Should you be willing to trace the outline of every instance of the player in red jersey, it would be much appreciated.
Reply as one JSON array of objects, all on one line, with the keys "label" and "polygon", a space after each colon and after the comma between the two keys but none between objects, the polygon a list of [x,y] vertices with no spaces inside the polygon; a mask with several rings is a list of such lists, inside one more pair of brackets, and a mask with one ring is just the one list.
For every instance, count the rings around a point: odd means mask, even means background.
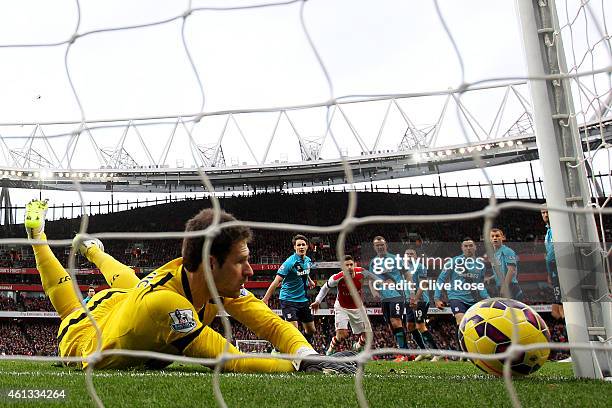
[{"label": "player in red jersey", "polygon": [[344,266],[347,272],[341,271],[331,276],[321,289],[315,300],[311,305],[312,310],[315,312],[319,309],[321,301],[325,298],[330,288],[337,287],[337,295],[334,307],[335,322],[336,334],[332,339],[329,347],[326,353],[328,355],[334,354],[340,343],[349,337],[348,325],[350,324],[352,332],[359,335],[359,339],[353,346],[354,350],[359,351],[363,349],[365,341],[366,324],[364,320],[365,312],[363,308],[359,309],[351,295],[346,280],[347,277],[346,272],[350,275],[360,297],[362,297],[362,281],[364,276],[360,267],[356,267],[352,256],[346,255],[344,261]]}]

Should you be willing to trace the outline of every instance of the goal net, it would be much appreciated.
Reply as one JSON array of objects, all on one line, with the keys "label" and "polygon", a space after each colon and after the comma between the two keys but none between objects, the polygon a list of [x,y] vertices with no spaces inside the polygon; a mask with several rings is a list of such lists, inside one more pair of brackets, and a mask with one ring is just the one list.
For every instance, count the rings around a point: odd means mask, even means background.
[{"label": "goal net", "polygon": [[[495,259],[489,232],[501,222],[513,228],[528,257],[545,252],[543,240],[519,234],[527,221],[507,216],[516,210],[539,217],[544,199],[548,205],[570,342],[524,346],[513,344],[499,355],[508,363],[531,347],[571,350],[576,376],[596,378],[609,377],[612,332],[609,203],[612,196],[612,55],[609,1],[549,0],[520,0],[513,2],[479,2],[477,6],[457,2],[291,1],[188,2],[188,7],[166,4],[133,13],[121,2],[109,2],[102,11],[90,4],[64,5],[54,10],[64,31],[58,30],[42,4],[30,9],[1,6],[0,53],[5,56],[0,72],[5,89],[0,96],[0,139],[1,219],[5,226],[23,221],[23,202],[35,191],[43,197],[62,190],[76,206],[51,208],[50,219],[77,218],[79,234],[89,234],[89,215],[114,211],[119,200],[132,200],[122,210],[162,193],[178,197],[205,196],[217,212],[221,197],[262,192],[342,192],[340,204],[310,211],[331,214],[319,225],[306,225],[271,213],[261,220],[239,221],[272,243],[256,254],[280,260],[276,242],[287,242],[296,231],[322,237],[316,248],[337,266],[346,253],[361,252],[360,237],[394,233],[398,253],[413,244],[430,244],[423,251],[442,251],[431,242],[424,242],[423,230],[459,255],[461,234],[470,228],[483,259]],[[138,262],[154,253],[166,253],[165,241],[186,236],[175,224],[162,231],[133,232],[127,219],[92,236],[131,243],[126,253]],[[365,208],[356,191],[481,198],[473,208],[456,201],[416,210],[387,197],[380,211]],[[424,354],[423,350],[373,347],[380,339],[368,332],[365,350],[354,359],[362,363],[383,354]],[[74,247],[64,257],[78,297],[82,299],[78,256]],[[270,353],[268,341],[237,339],[236,348],[246,353]],[[5,256],[15,247],[28,247],[28,240],[8,234],[0,240]],[[361,368],[354,379],[359,406],[367,407]],[[503,372],[511,404],[521,406],[509,370]],[[225,227],[216,224],[205,232],[204,259],[209,255],[211,237]],[[102,405],[92,381],[92,363],[87,371],[88,391],[97,405]],[[218,304],[228,341],[233,333],[222,304]],[[427,350],[431,353],[455,358],[466,355],[457,350]],[[225,406],[216,371],[213,390],[219,406]],[[197,361],[220,368],[226,354]],[[127,355],[161,358],[146,351],[121,350]],[[49,245],[69,247],[71,240],[49,239]],[[110,352],[98,350],[87,358],[94,363]],[[551,304],[550,299],[533,295],[533,303]],[[348,284],[355,303],[362,304],[353,285]],[[166,355],[165,359],[181,361],[181,357]],[[542,293],[551,286],[541,281]]]}]

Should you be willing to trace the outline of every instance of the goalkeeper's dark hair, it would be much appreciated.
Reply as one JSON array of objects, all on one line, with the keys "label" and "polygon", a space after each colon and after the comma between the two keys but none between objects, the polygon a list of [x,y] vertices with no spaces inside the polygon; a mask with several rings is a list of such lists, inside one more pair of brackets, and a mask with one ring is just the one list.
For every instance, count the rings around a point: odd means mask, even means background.
[{"label": "goalkeeper's dark hair", "polygon": [[354,260],[353,256],[349,255],[345,255],[344,260],[344,262],[350,261],[354,261]]},{"label": "goalkeeper's dark hair", "polygon": [[[249,242],[252,238],[252,232],[250,228],[245,226],[232,226],[234,227],[222,228],[213,239],[210,254],[215,257],[219,265],[223,265],[227,256],[230,251],[233,244],[246,238]],[[202,262],[202,253],[205,240],[205,236],[198,236],[196,237],[187,237],[183,239],[182,248],[183,265],[187,271],[195,272]],[[208,208],[201,211],[186,223],[185,231],[202,231],[209,227],[213,221],[214,213],[213,209]],[[234,216],[221,210],[219,224],[237,220]]]}]

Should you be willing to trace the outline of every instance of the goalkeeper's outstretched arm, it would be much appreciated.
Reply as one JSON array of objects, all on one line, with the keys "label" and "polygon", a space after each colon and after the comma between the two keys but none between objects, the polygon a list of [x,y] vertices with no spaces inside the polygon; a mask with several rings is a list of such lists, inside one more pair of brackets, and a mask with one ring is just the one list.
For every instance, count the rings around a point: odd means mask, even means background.
[{"label": "goalkeeper's outstretched arm", "polygon": [[[270,341],[277,349],[286,354],[295,354],[298,359],[291,362],[293,370],[313,372],[340,373],[356,373],[356,367],[355,363],[349,363],[330,361],[300,361],[299,357],[318,354],[294,325],[283,320],[268,308],[263,301],[259,300],[248,291],[247,295],[236,298],[224,298],[224,305],[228,313],[253,331],[257,337]],[[236,367],[244,372],[250,372],[252,359],[245,359],[243,364]],[[262,366],[267,370],[284,371],[286,367],[286,361],[280,365]]]},{"label": "goalkeeper's outstretched arm", "polygon": [[[193,357],[216,358],[223,354],[227,345],[227,353],[234,354],[243,354],[231,344],[227,343],[226,339],[206,325],[196,339],[189,344],[183,352],[184,355]],[[295,369],[291,361],[271,358],[242,358],[229,360],[223,364],[223,371],[246,373],[266,373],[293,372]]]},{"label": "goalkeeper's outstretched arm", "polygon": [[238,298],[224,298],[224,305],[228,313],[250,329],[259,338],[270,341],[277,349],[283,353],[294,354],[300,353],[300,350],[314,350],[297,328],[290,323],[283,320],[277,315],[262,301],[258,299],[251,293],[247,291],[247,294]]}]

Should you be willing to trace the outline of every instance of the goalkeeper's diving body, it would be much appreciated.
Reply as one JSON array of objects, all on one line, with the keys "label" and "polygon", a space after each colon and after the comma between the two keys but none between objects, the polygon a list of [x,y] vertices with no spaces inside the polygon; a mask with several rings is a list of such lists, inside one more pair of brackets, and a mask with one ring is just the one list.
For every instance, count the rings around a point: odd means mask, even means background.
[{"label": "goalkeeper's diving body", "polygon": [[[111,288],[96,293],[86,304],[101,331],[101,350],[117,349],[144,350],[203,358],[217,358],[228,345],[228,352],[235,354],[240,352],[222,336],[208,326],[218,313],[205,279],[202,252],[205,236],[184,237],[182,244],[182,257],[171,261],[139,280],[133,270],[104,252],[102,244],[98,239],[82,241],[78,250],[100,269]],[[254,274],[249,262],[249,244],[252,234],[246,226],[233,226],[223,229],[214,237],[210,252],[210,271],[226,311],[250,329],[260,338],[268,340],[283,353],[296,355],[296,361],[267,358],[246,358],[227,360],[223,366],[224,371],[239,372],[274,372],[313,371],[344,373],[354,373],[357,367],[351,363],[303,361],[298,358],[317,353],[296,328],[290,323],[284,321],[243,287],[244,283]],[[86,357],[94,353],[98,345],[95,330],[73,289],[70,276],[56,258],[48,244],[32,244],[44,290],[62,320],[58,332],[59,355]],[[44,222],[48,206],[46,201],[33,200],[26,207],[25,226],[30,239],[45,241]],[[96,362],[95,368],[126,368],[133,367],[162,368],[171,362],[121,355],[106,355]],[[214,211],[206,208],[187,222],[186,231],[202,231],[213,223]],[[233,216],[221,211],[219,223],[235,221]],[[89,363],[82,362],[83,369]]]}]

